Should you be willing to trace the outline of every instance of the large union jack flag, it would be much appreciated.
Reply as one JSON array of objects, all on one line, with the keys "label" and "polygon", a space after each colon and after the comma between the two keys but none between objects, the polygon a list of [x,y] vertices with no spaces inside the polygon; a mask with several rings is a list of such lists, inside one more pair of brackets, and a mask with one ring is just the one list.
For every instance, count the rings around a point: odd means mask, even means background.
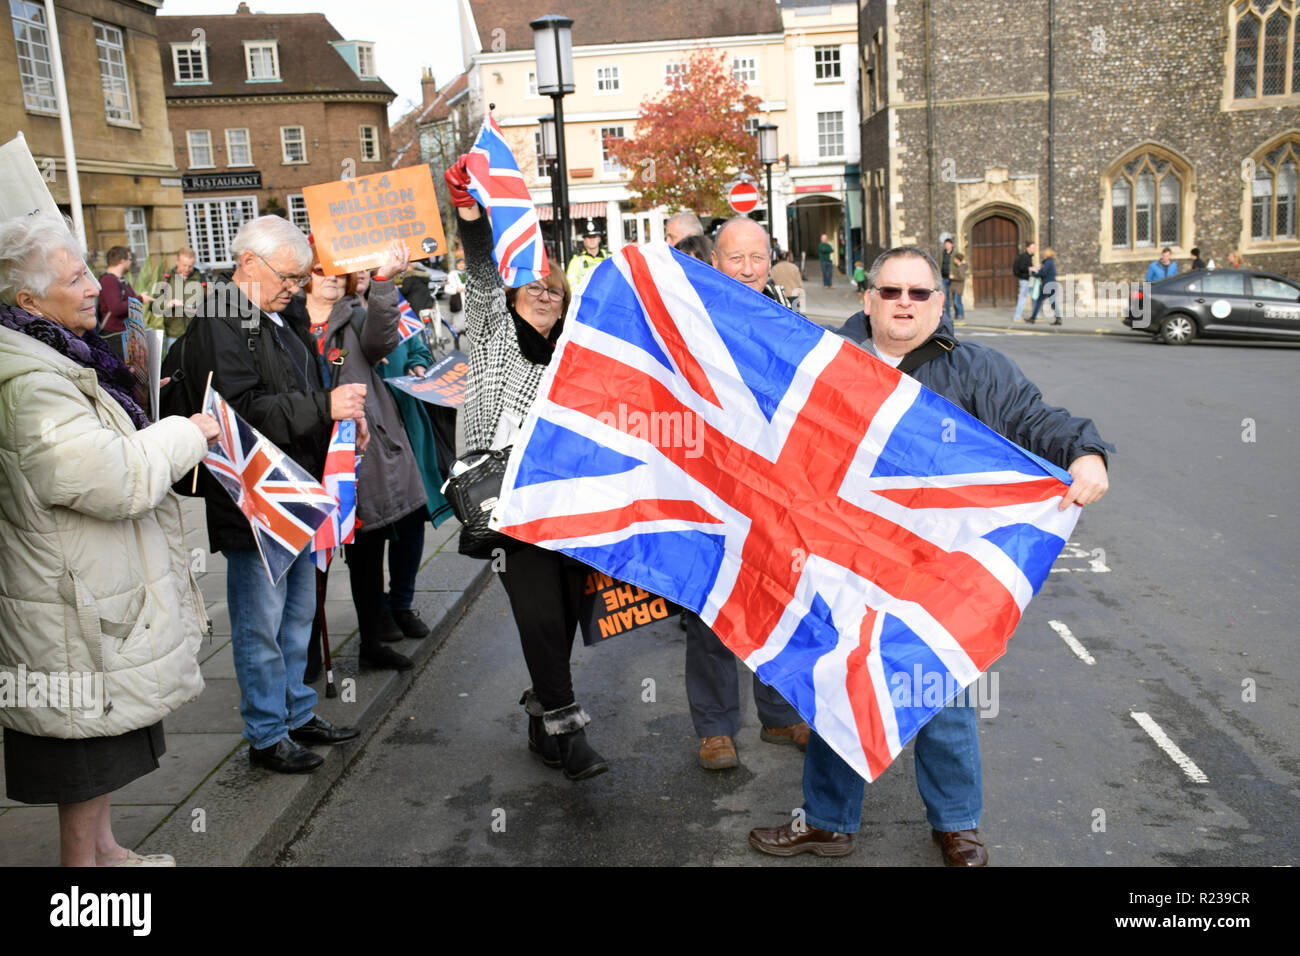
[{"label": "large union jack flag", "polygon": [[[971,684],[1000,654],[1077,520],[1078,507],[1058,511],[1069,475],[985,427],[955,405],[854,346],[705,265],[659,245],[627,248],[597,269],[577,299],[508,467],[494,523],[514,537],[567,553],[607,573],[694,609],[761,679],[781,692],[840,755],[867,779],[874,779],[950,696]],[[937,699],[928,689],[937,681],[950,692]]]},{"label": "large union jack flag", "polygon": [[215,390],[208,389],[203,410],[217,421],[219,432],[218,442],[210,448],[203,462],[248,519],[270,581],[275,585],[312,539],[317,530],[338,506],[334,498],[306,471],[242,419]]},{"label": "large union jack flag", "polygon": [[494,239],[493,253],[505,287],[523,286],[548,274],[549,268],[535,207],[511,150],[490,112],[485,118],[477,140],[465,159],[470,181],[468,191],[488,212]]},{"label": "large union jack flag", "polygon": [[344,420],[335,423],[327,453],[322,480],[323,487],[338,506],[317,530],[311,542],[314,562],[321,571],[327,571],[334,549],[353,542],[356,528],[356,456],[355,445],[356,421]]}]

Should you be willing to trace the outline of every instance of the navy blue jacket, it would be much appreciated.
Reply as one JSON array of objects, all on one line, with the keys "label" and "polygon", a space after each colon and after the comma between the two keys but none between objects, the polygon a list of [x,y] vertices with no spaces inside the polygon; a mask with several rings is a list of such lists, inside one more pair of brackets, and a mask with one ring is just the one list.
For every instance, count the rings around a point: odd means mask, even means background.
[{"label": "navy blue jacket", "polygon": [[951,319],[944,316],[931,339],[952,347],[915,368],[910,374],[922,384],[956,404],[1004,437],[1064,469],[1079,456],[1099,453],[1105,460],[1115,447],[1103,440],[1091,420],[1072,416],[1066,409],[1045,404],[1037,386],[1026,377],[1011,358],[980,344],[956,340]]}]

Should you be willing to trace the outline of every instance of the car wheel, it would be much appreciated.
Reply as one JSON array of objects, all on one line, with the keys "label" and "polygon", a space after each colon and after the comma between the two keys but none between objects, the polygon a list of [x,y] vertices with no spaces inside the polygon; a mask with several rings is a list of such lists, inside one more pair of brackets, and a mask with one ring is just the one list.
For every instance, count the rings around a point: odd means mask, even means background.
[{"label": "car wheel", "polygon": [[1196,337],[1197,329],[1195,322],[1188,316],[1180,314],[1168,316],[1160,325],[1159,338],[1169,345],[1184,345]]}]

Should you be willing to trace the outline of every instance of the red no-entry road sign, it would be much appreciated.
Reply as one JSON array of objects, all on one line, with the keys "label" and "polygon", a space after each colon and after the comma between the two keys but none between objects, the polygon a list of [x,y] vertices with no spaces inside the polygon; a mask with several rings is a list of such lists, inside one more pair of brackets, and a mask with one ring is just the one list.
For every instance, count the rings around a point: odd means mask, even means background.
[{"label": "red no-entry road sign", "polygon": [[728,200],[732,209],[741,214],[748,213],[758,206],[760,199],[759,191],[752,183],[744,182],[738,182],[728,190]]}]

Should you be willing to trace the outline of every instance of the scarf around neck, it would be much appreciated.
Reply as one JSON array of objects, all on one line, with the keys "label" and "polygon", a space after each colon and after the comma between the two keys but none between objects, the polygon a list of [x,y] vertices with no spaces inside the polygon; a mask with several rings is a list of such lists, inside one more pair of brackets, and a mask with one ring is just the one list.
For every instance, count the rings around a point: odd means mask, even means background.
[{"label": "scarf around neck", "polygon": [[92,330],[79,337],[62,325],[49,319],[33,315],[18,307],[0,304],[0,325],[21,333],[43,343],[81,366],[95,371],[99,385],[125,410],[138,430],[151,424],[146,414],[133,398],[135,380],[133,375],[98,333]]}]

